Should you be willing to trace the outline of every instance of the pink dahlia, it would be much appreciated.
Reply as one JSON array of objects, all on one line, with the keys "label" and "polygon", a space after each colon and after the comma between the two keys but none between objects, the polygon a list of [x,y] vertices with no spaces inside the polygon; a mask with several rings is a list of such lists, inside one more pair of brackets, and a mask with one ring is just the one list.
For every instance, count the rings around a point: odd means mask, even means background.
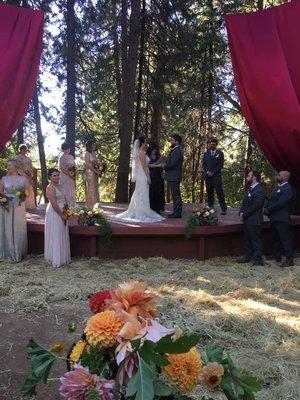
[{"label": "pink dahlia", "polygon": [[96,375],[90,373],[89,369],[83,367],[79,364],[75,364],[73,370],[64,374],[64,376],[60,378],[61,385],[59,390],[61,395],[68,400],[87,400],[89,392],[91,388],[95,387],[99,394],[101,400],[113,400],[113,393],[115,386],[114,381],[109,381]]}]

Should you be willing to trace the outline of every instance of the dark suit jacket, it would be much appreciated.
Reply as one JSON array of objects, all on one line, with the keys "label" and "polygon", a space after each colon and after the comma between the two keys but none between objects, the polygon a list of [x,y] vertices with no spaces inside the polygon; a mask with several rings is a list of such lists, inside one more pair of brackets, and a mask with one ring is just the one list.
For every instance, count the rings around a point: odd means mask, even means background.
[{"label": "dark suit jacket", "polygon": [[239,212],[244,214],[244,221],[251,225],[261,225],[263,222],[263,211],[265,200],[265,194],[263,186],[259,184],[254,187],[254,188],[247,191],[244,198]]},{"label": "dark suit jacket", "polygon": [[206,175],[207,171],[214,172],[214,173],[213,177],[221,174],[221,170],[223,169],[224,163],[224,156],[223,152],[217,149],[214,156],[212,156],[211,151],[209,148],[205,153],[203,157],[203,159],[202,166],[205,173],[205,179],[207,179],[212,178]]},{"label": "dark suit jacket", "polygon": [[290,211],[292,203],[294,199],[295,194],[293,189],[289,183],[287,183],[282,186],[277,186],[273,191],[270,200],[268,201],[266,209],[271,221],[278,222],[290,222]]},{"label": "dark suit jacket", "polygon": [[171,152],[166,161],[165,168],[164,166],[165,172],[165,179],[166,181],[175,182],[180,182],[182,179],[183,156],[183,150],[181,146],[179,146],[171,150]]}]

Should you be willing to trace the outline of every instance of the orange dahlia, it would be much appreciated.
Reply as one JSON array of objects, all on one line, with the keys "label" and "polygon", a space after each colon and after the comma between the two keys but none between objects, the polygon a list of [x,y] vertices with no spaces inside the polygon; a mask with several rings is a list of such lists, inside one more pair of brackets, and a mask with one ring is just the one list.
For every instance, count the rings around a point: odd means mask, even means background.
[{"label": "orange dahlia", "polygon": [[112,346],[115,344],[117,335],[118,335],[124,323],[122,318],[118,316],[113,310],[106,310],[106,311],[98,313],[91,317],[88,321],[85,330],[87,340],[90,344],[95,346],[98,345],[103,348],[107,348]]},{"label": "orange dahlia", "polygon": [[86,341],[82,340],[79,340],[73,347],[72,349],[69,357],[71,365],[72,365],[78,362],[83,352],[89,348],[89,346]]},{"label": "orange dahlia", "polygon": [[200,382],[204,385],[211,389],[212,389],[220,385],[221,382],[224,374],[224,368],[221,364],[215,363],[209,363],[204,367],[203,367],[200,373],[199,378]]},{"label": "orange dahlia", "polygon": [[181,392],[189,392],[197,385],[199,373],[200,373],[202,365],[200,354],[194,346],[189,352],[180,354],[170,354],[168,357],[170,364],[163,368],[164,373],[168,376],[168,378],[176,384]]},{"label": "orange dahlia", "polygon": [[147,284],[142,282],[137,282],[133,281],[131,282],[127,282],[120,285],[116,288],[110,291],[111,299],[106,300],[107,308],[115,310],[115,311],[124,310],[128,313],[135,316],[139,315],[144,318],[153,317],[156,315],[156,307],[155,296],[147,291]]}]

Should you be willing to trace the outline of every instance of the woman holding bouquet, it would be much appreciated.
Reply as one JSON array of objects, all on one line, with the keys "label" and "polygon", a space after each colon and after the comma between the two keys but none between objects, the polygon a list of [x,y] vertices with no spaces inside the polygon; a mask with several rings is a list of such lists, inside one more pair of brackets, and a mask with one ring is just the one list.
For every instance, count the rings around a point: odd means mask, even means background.
[{"label": "woman holding bouquet", "polygon": [[27,152],[28,150],[26,145],[22,143],[19,147],[19,153],[16,158],[16,160],[20,163],[21,167],[21,173],[28,179],[29,185],[29,194],[25,202],[25,208],[28,210],[32,210],[36,208],[35,195],[34,196],[33,183],[33,176],[34,168],[33,168],[31,159],[27,156]]},{"label": "woman holding bouquet", "polygon": [[44,256],[46,261],[51,263],[55,267],[59,267],[70,262],[71,258],[69,234],[69,230],[66,216],[63,211],[67,202],[67,199],[63,187],[60,183],[60,172],[54,168],[48,170],[48,178],[50,182],[47,188],[46,193],[49,200],[46,211],[45,222],[45,233]]},{"label": "woman holding bouquet", "polygon": [[7,175],[3,177],[0,182],[0,189],[2,200],[5,199],[5,203],[1,202],[0,213],[0,260],[10,260],[18,262],[27,254],[27,231],[25,207],[25,203],[26,195],[29,193],[30,185],[26,177],[18,174],[19,163],[15,160],[9,160],[7,163]]},{"label": "woman holding bouquet", "polygon": [[101,162],[97,158],[95,152],[95,142],[91,140],[86,142],[86,151],[84,157],[86,172],[86,208],[93,208],[94,204],[99,203],[99,188],[98,179],[102,172],[101,167]]},{"label": "woman holding bouquet", "polygon": [[67,204],[73,208],[76,204],[76,198],[75,183],[76,179],[75,172],[75,162],[74,158],[70,153],[70,146],[66,142],[62,144],[61,149],[63,153],[59,159],[59,169],[61,173],[60,176],[60,183],[63,188],[67,200]]}]

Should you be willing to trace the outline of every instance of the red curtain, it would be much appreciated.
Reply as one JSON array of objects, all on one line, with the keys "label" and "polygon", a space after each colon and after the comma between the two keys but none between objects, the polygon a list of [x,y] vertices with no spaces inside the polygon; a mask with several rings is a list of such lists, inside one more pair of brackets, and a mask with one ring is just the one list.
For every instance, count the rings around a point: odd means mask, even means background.
[{"label": "red curtain", "polygon": [[244,116],[257,142],[269,161],[276,170],[289,170],[292,175],[292,182],[296,188],[300,189],[300,38],[300,1],[294,1],[280,6],[253,13],[245,14],[226,15],[226,22],[229,44],[233,66],[236,85]]},{"label": "red curtain", "polygon": [[20,124],[25,115],[34,92],[38,74],[39,64],[42,48],[43,22],[43,12],[34,10],[16,7],[4,4],[0,4],[0,150],[4,147]]}]

